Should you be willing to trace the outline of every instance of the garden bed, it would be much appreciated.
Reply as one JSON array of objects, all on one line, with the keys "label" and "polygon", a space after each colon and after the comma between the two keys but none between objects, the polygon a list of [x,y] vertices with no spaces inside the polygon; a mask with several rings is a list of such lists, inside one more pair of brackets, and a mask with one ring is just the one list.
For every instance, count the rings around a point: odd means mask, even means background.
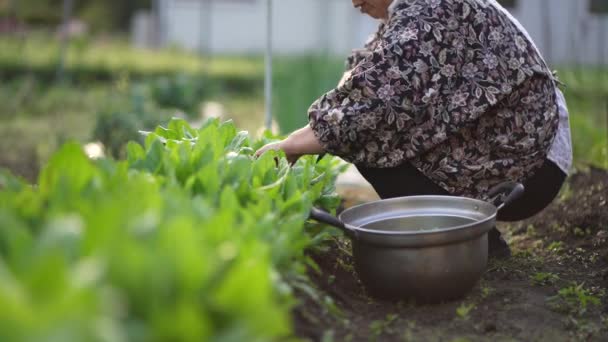
[{"label": "garden bed", "polygon": [[539,215],[521,223],[499,226],[508,238],[515,255],[507,260],[491,260],[482,280],[465,299],[437,305],[418,305],[412,302],[381,302],[368,297],[354,273],[349,242],[340,238],[333,239],[324,250],[311,255],[322,272],[310,270],[309,274],[322,293],[330,298],[321,301],[303,293],[298,294],[302,302],[295,312],[296,329],[299,336],[315,341],[367,341],[371,340],[394,341],[513,340],[595,340],[600,341],[608,338],[608,237],[608,172],[597,169],[591,169],[572,176],[559,199]]}]

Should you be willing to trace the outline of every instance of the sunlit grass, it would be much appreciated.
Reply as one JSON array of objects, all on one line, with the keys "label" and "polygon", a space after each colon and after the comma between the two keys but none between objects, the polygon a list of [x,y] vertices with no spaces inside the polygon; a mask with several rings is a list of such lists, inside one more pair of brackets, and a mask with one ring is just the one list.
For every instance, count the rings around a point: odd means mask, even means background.
[{"label": "sunlit grass", "polygon": [[567,89],[585,96],[604,97],[608,94],[608,66],[600,67],[563,66],[557,69],[558,73],[558,78],[565,84]]},{"label": "sunlit grass", "polygon": [[[193,73],[205,73],[210,76],[243,77],[250,78],[263,76],[263,59],[256,56],[234,57],[236,56],[204,57],[197,54],[177,49],[162,49],[156,50],[134,48],[125,41],[116,39],[79,39],[71,42],[66,57],[66,70],[102,70],[109,73],[118,73],[123,72],[140,75],[150,74]],[[0,42],[0,63],[7,73],[7,68],[24,69],[43,69],[56,67],[59,61],[60,53],[60,41],[56,38],[41,34],[30,34],[25,40],[18,37],[1,37]]]}]

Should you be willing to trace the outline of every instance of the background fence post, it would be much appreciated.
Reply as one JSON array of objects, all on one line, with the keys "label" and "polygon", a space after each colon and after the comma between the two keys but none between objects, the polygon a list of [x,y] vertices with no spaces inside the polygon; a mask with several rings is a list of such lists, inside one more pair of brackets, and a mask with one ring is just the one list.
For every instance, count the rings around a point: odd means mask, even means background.
[{"label": "background fence post", "polygon": [[59,60],[56,77],[59,82],[63,82],[65,79],[65,66],[67,54],[67,50],[69,49],[69,27],[73,5],[73,0],[63,0],[63,7],[62,24],[60,30],[60,37],[61,41],[60,50]]},{"label": "background fence post", "polygon": [[273,4],[272,0],[267,0],[266,3],[267,6],[266,11],[266,41],[265,64],[265,126],[269,131],[272,127],[272,122],[273,118],[272,113],[272,55],[273,51],[272,38],[273,34],[272,9]]}]

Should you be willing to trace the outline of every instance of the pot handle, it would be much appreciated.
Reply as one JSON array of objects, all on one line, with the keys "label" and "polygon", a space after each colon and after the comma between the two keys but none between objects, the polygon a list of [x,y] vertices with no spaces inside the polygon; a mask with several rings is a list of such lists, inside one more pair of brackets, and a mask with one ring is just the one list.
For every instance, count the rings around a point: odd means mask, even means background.
[{"label": "pot handle", "polygon": [[349,237],[353,237],[356,235],[356,231],[354,229],[350,228],[343,222],[334,216],[327,212],[317,208],[313,207],[310,213],[310,218],[318,222],[327,224],[340,229]]},{"label": "pot handle", "polygon": [[498,212],[499,211],[521,197],[525,193],[525,188],[523,184],[514,182],[506,182],[497,185],[490,190],[488,196],[492,198],[504,193],[508,193],[504,201],[500,204],[498,200],[493,201],[497,208]]}]

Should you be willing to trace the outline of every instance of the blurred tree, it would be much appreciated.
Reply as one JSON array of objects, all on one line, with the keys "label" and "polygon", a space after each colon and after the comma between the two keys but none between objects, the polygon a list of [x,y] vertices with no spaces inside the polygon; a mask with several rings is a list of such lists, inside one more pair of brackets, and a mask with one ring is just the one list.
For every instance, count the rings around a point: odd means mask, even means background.
[{"label": "blurred tree", "polygon": [[16,5],[15,12],[16,10],[16,15],[19,20],[35,26],[42,26],[57,25],[61,23],[62,17],[62,0],[19,0]]},{"label": "blurred tree", "polygon": [[[64,81],[65,75],[64,71],[65,65],[65,60],[67,52],[69,41],[69,36],[66,31],[61,36],[61,45],[59,63],[57,71],[57,79],[60,81]],[[73,8],[74,0],[63,0],[62,15],[62,24],[65,29],[68,25],[71,19]]]},{"label": "blurred tree", "polygon": [[[147,9],[151,8],[152,0],[74,0],[74,11],[75,17],[83,20],[89,24],[93,30],[120,31],[128,29],[129,25],[130,19],[134,12],[140,9]],[[18,0],[16,6],[16,13],[19,20],[33,26],[55,26],[60,24],[62,19],[62,0]],[[3,12],[9,8],[12,0],[0,0],[0,12]]]},{"label": "blurred tree", "polygon": [[15,2],[15,0],[0,0],[0,17],[8,16],[14,12]]},{"label": "blurred tree", "polygon": [[77,11],[77,16],[87,22],[92,28],[97,30],[114,31],[120,30],[121,31],[128,30],[131,17],[137,10],[144,9],[150,9],[152,4],[152,0],[131,0],[127,1],[121,0],[78,0]]}]

